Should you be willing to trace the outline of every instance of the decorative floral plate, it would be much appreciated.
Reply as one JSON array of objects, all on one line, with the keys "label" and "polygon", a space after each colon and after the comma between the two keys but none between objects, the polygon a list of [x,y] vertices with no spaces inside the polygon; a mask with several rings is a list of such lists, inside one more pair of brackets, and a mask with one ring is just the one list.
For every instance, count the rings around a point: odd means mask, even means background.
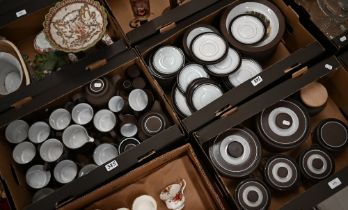
[{"label": "decorative floral plate", "polygon": [[49,13],[46,15],[44,23],[44,31],[48,40],[53,47],[58,50],[68,52],[77,52],[85,50],[94,46],[103,36],[106,30],[107,22],[107,15],[104,8],[100,4],[99,2],[92,0],[63,0],[50,9]]}]

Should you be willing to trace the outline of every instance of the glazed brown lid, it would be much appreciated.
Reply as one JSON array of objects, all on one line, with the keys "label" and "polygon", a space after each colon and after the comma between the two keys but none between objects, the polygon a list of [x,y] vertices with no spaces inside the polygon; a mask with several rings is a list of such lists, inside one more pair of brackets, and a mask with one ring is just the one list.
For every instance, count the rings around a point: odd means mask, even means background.
[{"label": "glazed brown lid", "polygon": [[325,105],[328,99],[328,92],[324,85],[318,82],[313,82],[301,89],[300,93],[300,97],[303,103],[307,106],[312,108],[316,108],[321,107]]},{"label": "glazed brown lid", "polygon": [[129,137],[131,138],[124,138],[119,145],[118,150],[119,154],[120,154],[133,148],[140,144],[140,141],[137,139],[133,137]]},{"label": "glazed brown lid", "polygon": [[276,190],[283,191],[285,191],[293,188],[298,185],[299,179],[299,171],[297,165],[291,157],[283,155],[275,155],[268,160],[265,166],[264,174],[265,178],[265,179],[270,186]]},{"label": "glazed brown lid", "polygon": [[[239,0],[241,1],[236,1],[230,6],[226,10],[222,16],[220,22],[220,30],[231,46],[235,47],[244,54],[249,55],[261,55],[270,51],[276,47],[281,40],[285,31],[285,19],[283,15],[279,9],[272,3],[266,0]],[[266,27],[266,34],[264,38],[259,42],[255,44],[244,44],[240,42],[233,37],[230,32],[230,26],[233,19],[240,15],[244,15],[244,14],[256,16],[261,19],[263,23]],[[278,33],[273,33],[274,31],[278,31]],[[250,8],[256,8],[253,10]]]},{"label": "glazed brown lid", "polygon": [[299,162],[300,167],[301,171],[305,177],[311,180],[315,181],[319,181],[327,178],[328,177],[334,172],[335,166],[334,162],[332,158],[328,153],[321,149],[316,147],[309,149],[305,151],[300,155]]},{"label": "glazed brown lid", "polygon": [[143,117],[141,117],[140,123],[140,127],[143,133],[144,133],[148,136],[152,136],[160,132],[166,128],[167,126],[167,122],[165,117],[161,114],[157,112],[148,112],[150,113],[146,113]]},{"label": "glazed brown lid", "polygon": [[315,138],[320,145],[325,148],[331,151],[340,151],[344,149],[346,147],[348,139],[348,129],[346,125],[341,121],[337,119],[326,119],[319,124],[315,130]]},{"label": "glazed brown lid", "polygon": [[238,184],[235,194],[236,199],[241,209],[246,210],[264,210],[268,209],[269,206],[271,201],[271,196],[269,190],[266,185],[262,182],[256,179],[247,179]]},{"label": "glazed brown lid", "polygon": [[250,130],[246,128],[234,128],[230,130],[217,137],[214,142],[209,148],[209,155],[212,162],[215,167],[223,174],[230,177],[243,177],[248,175],[256,169],[259,164],[261,156],[261,146],[255,134]]},{"label": "glazed brown lid", "polygon": [[91,94],[99,94],[103,92],[108,86],[108,81],[107,83],[106,78],[102,78],[104,77],[100,78],[99,78],[92,81],[87,87],[87,92]]},{"label": "glazed brown lid", "polygon": [[294,101],[289,101],[283,100],[264,110],[259,116],[257,122],[258,131],[264,142],[269,145],[274,149],[281,150],[287,150],[292,149],[298,146],[303,143],[307,136],[309,131],[309,119],[308,115],[302,107],[301,105]]}]

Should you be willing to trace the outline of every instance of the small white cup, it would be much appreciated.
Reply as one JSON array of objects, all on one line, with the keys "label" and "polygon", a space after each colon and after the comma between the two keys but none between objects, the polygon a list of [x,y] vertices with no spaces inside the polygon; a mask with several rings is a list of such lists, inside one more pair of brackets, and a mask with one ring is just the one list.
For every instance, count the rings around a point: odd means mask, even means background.
[{"label": "small white cup", "polygon": [[60,140],[54,139],[49,139],[43,143],[40,148],[40,157],[46,162],[53,162],[58,160],[62,155],[64,151],[64,147]]},{"label": "small white cup", "polygon": [[52,112],[49,118],[49,123],[51,127],[55,130],[62,130],[66,128],[70,124],[71,120],[71,116],[70,112],[65,109],[59,108]]},{"label": "small white cup", "polygon": [[17,145],[16,146],[13,151],[12,155],[15,162],[19,164],[26,164],[32,161],[34,158],[36,154],[36,149],[33,143],[25,141],[27,142],[23,142]]},{"label": "small white cup", "polygon": [[65,129],[63,133],[63,141],[64,145],[70,149],[76,149],[80,148],[84,145],[89,142],[94,142],[94,139],[88,135],[87,131],[84,127],[74,124],[76,125],[72,125]]},{"label": "small white cup", "polygon": [[28,136],[29,126],[25,121],[21,120],[14,120],[16,121],[12,121],[6,128],[5,132],[5,136],[8,142],[16,144],[21,142],[25,140]]},{"label": "small white cup", "polygon": [[138,111],[138,112],[142,111],[147,107],[149,102],[149,98],[147,94],[144,90],[140,89],[135,89],[130,92],[128,100],[129,104],[129,105],[134,111]]},{"label": "small white cup", "polygon": [[157,210],[157,205],[156,201],[152,196],[146,195],[142,195],[138,197],[133,201],[132,208],[132,210]]},{"label": "small white cup", "polygon": [[29,138],[30,141],[37,144],[41,143],[47,139],[49,137],[50,133],[50,126],[46,123],[42,121],[39,121],[30,126],[28,134]]},{"label": "small white cup", "polygon": [[102,109],[104,110],[99,110],[95,115],[93,121],[95,127],[98,131],[103,132],[109,132],[115,127],[116,123],[116,117],[113,112],[109,111],[110,110]]},{"label": "small white cup", "polygon": [[78,177],[82,177],[82,176],[86,175],[97,168],[99,166],[95,164],[89,164],[87,165],[86,165],[80,169]]},{"label": "small white cup", "polygon": [[109,161],[115,158],[119,155],[117,150],[116,147],[111,144],[105,143],[103,143],[96,147],[93,154],[93,158],[95,163],[100,166]]},{"label": "small white cup", "polygon": [[28,169],[28,170],[26,173],[26,182],[31,188],[35,189],[39,189],[43,188],[49,184],[51,178],[51,174],[50,171],[47,171],[45,170],[43,165],[35,165]]},{"label": "small white cup", "polygon": [[18,90],[22,83],[23,79],[23,73],[22,68],[17,58],[12,55],[8,53],[2,52],[0,52],[0,64],[1,68],[0,75],[0,95],[7,95]]},{"label": "small white cup", "polygon": [[62,184],[66,184],[69,183],[74,180],[77,175],[78,171],[78,168],[74,161],[68,160],[63,160],[56,165],[54,169],[54,177],[56,181]]},{"label": "small white cup", "polygon": [[80,125],[84,125],[90,122],[93,118],[93,113],[94,115],[93,109],[89,104],[85,103],[80,103],[75,106],[72,111],[72,118],[75,123]]},{"label": "small white cup", "polygon": [[120,96],[114,96],[109,100],[108,105],[108,107],[111,111],[116,113],[121,112],[125,105],[125,103],[124,99]]}]

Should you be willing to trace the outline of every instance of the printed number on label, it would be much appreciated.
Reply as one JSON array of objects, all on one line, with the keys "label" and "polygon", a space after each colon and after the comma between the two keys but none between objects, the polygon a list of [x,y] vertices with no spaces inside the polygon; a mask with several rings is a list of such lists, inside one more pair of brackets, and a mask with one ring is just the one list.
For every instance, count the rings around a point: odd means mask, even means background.
[{"label": "printed number on label", "polygon": [[260,84],[263,80],[261,76],[258,76],[254,78],[251,82],[253,85],[254,86],[256,86]]},{"label": "printed number on label", "polygon": [[114,169],[118,166],[118,164],[116,160],[114,160],[109,163],[105,165],[105,167],[108,172]]},{"label": "printed number on label", "polygon": [[328,183],[329,186],[332,190],[336,188],[342,184],[341,180],[338,178],[336,178],[334,179]]},{"label": "printed number on label", "polygon": [[17,12],[16,11],[16,15],[18,18],[27,14],[27,12],[24,8],[23,10],[21,10]]}]

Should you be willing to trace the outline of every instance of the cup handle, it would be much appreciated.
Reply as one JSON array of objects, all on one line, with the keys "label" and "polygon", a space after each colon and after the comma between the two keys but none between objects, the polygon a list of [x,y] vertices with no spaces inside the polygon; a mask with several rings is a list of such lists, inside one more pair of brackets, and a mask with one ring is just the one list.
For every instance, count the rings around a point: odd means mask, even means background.
[{"label": "cup handle", "polygon": [[183,178],[181,182],[182,183],[181,192],[183,194],[186,187],[186,182]]}]

